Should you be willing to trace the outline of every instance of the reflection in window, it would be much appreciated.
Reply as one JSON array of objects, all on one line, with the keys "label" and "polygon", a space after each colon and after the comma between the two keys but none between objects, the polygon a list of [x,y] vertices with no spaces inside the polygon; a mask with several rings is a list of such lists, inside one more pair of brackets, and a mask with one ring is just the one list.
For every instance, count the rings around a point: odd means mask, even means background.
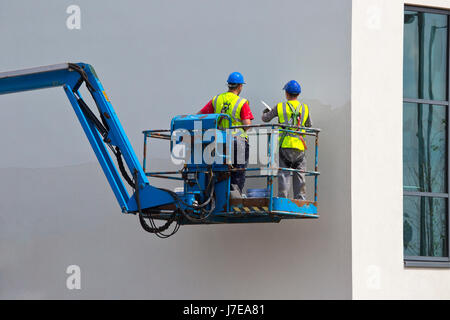
[{"label": "reflection in window", "polygon": [[447,158],[446,147],[447,143],[446,134],[446,128],[447,124],[446,117],[446,107],[444,106],[404,103],[403,114],[403,165],[404,191],[410,191],[433,192],[442,193],[447,192],[446,187],[447,183],[446,164]]},{"label": "reflection in window", "polygon": [[449,258],[448,201],[448,156],[448,116],[449,110],[448,91],[448,35],[448,26],[449,16],[444,12],[440,14],[427,12],[422,8],[417,8],[415,12],[410,6],[404,16],[404,61],[403,82],[404,86],[403,125],[403,173],[404,195],[404,254],[406,260],[412,260],[443,261],[432,257]]},{"label": "reflection in window", "polygon": [[447,240],[447,219],[446,221],[447,214],[446,199],[442,198],[422,197],[404,196],[404,251],[406,256],[416,256],[443,257],[448,255]]},{"label": "reflection in window", "polygon": [[447,85],[447,52],[448,31],[447,20],[447,15],[426,13],[420,12],[406,11],[404,21],[404,94],[404,98],[416,98],[432,100],[446,100]]}]

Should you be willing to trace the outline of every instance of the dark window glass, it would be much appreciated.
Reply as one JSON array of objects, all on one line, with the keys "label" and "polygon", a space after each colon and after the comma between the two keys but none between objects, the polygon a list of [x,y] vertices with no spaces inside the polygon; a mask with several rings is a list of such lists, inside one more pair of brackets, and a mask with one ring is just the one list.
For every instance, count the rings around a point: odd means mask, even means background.
[{"label": "dark window glass", "polygon": [[[448,121],[449,117],[448,76],[449,63],[448,42],[448,26],[449,16],[444,10],[440,13],[423,8],[408,7],[404,16],[404,60],[403,83],[404,87],[403,122],[403,174],[404,196],[404,255],[406,260],[434,262],[450,261],[449,254],[449,237],[448,222],[449,212],[448,169],[449,163],[448,144]],[[431,105],[429,100],[436,101]]]},{"label": "dark window glass", "polygon": [[446,106],[428,105],[422,104],[404,103],[403,112],[403,180],[405,191],[413,191],[443,193],[447,192],[447,134],[446,129],[447,125]]},{"label": "dark window glass", "polygon": [[404,196],[404,252],[406,256],[448,257],[447,238],[448,231],[447,228],[447,199],[442,198]]},{"label": "dark window glass", "polygon": [[408,11],[406,11],[404,19],[404,98],[415,98],[433,100],[447,100],[447,46],[448,36],[447,15]]}]

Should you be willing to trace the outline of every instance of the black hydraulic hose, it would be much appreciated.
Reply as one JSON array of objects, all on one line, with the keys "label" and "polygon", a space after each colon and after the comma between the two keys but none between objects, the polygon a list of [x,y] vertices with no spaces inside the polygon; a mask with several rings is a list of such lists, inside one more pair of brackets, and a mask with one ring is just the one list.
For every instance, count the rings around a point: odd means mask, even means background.
[{"label": "black hydraulic hose", "polygon": [[[164,225],[157,227],[150,212],[148,218],[150,225],[146,222],[143,211],[141,207],[139,188],[137,181],[137,170],[134,173],[134,182],[132,181],[135,190],[135,194],[138,210],[139,221],[143,229],[148,232],[156,235],[161,238],[167,238],[174,234],[178,231],[180,226],[179,221],[177,221],[177,212],[181,212],[182,216],[191,221],[196,223],[205,221],[215,209],[215,185],[213,182],[214,175],[211,172],[210,180],[206,189],[210,189],[210,193],[208,199],[200,205],[191,205],[186,203],[173,191],[161,188],[159,190],[165,191],[173,198],[178,210],[174,210],[172,214]],[[193,216],[184,210],[183,205],[188,208],[201,211],[201,216],[198,218]],[[176,225],[170,234],[164,234],[163,232],[167,230],[174,221]],[[210,209],[205,211],[204,207],[210,203],[211,203]],[[127,176],[124,167],[123,172],[124,176]]]},{"label": "black hydraulic hose", "polygon": [[116,147],[115,149],[115,153],[119,169],[123,177],[132,188],[136,189],[135,183],[128,174],[125,168],[122,157],[121,151],[119,147]]},{"label": "black hydraulic hose", "polygon": [[[176,193],[170,190],[164,189],[159,189],[168,192],[179,205],[179,209],[183,215],[184,217],[193,222],[202,222],[206,220],[210,215],[215,208],[214,193],[215,186],[216,185],[212,184],[210,194],[208,198],[205,202],[200,205],[192,205],[188,204],[181,199]],[[199,218],[194,217],[187,212],[182,208],[182,204],[186,207],[191,209],[196,210],[200,209],[203,215]],[[210,210],[206,211],[202,209],[207,203],[212,202]]]},{"label": "black hydraulic hose", "polygon": [[79,103],[80,107],[85,115],[87,117],[92,121],[99,132],[104,139],[106,139],[108,134],[108,130],[104,125],[95,115],[89,107],[85,102],[84,100],[78,97],[77,102]]},{"label": "black hydraulic hose", "polygon": [[92,85],[89,80],[87,75],[84,69],[78,65],[74,63],[68,63],[69,69],[71,69],[79,73],[81,77],[84,81],[86,84],[87,88],[91,91],[95,91]]},{"label": "black hydraulic hose", "polygon": [[[101,122],[103,123],[104,128],[106,128],[106,132],[110,131],[109,130],[109,126],[105,119],[105,117],[102,113],[96,99],[94,95],[95,90],[93,86],[90,82],[86,72],[84,69],[84,67],[80,67],[79,65],[73,63],[69,63],[68,66],[69,66],[69,70],[73,70],[79,73],[80,77],[80,79],[73,89],[73,92],[76,92],[82,84],[84,82],[96,105],[99,113],[100,115]],[[99,127],[97,122],[96,125],[103,136],[105,137],[104,133],[101,129],[100,125]],[[93,112],[90,109],[89,112]],[[97,120],[94,115],[95,120]],[[86,108],[88,108],[86,104]]]},{"label": "black hydraulic hose", "polygon": [[156,234],[159,238],[167,238],[176,233],[179,228],[179,224],[176,225],[174,229],[171,233],[167,235],[162,233],[167,230],[170,226],[176,219],[176,211],[173,212],[171,216],[163,226],[157,227],[154,222],[150,214],[149,220],[152,226],[149,226],[145,220],[142,210],[141,206],[139,188],[137,181],[137,172],[136,170],[134,175],[135,179],[134,184],[136,186],[135,191],[136,201],[138,209],[139,216],[139,220],[141,225],[144,230],[150,233]]},{"label": "black hydraulic hose", "polygon": [[[206,190],[207,190],[211,187],[210,195],[209,196],[207,200],[201,204],[197,204],[193,205],[188,204],[178,197],[178,196],[175,192],[175,195],[181,203],[188,207],[195,209],[201,209],[208,205],[210,202],[214,193],[214,191],[215,185],[211,182],[213,182],[213,176],[212,171],[210,177]],[[166,190],[165,191],[171,192],[173,191]]]}]

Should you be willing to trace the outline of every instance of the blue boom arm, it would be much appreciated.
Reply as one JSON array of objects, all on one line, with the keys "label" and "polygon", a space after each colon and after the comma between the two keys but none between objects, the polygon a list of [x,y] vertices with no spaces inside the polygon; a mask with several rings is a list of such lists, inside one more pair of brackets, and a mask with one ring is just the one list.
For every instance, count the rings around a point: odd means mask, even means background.
[{"label": "blue boom arm", "polygon": [[[62,86],[94,151],[121,208],[124,213],[133,213],[138,211],[135,193],[131,197],[125,186],[124,179],[135,188],[139,188],[139,194],[141,209],[151,208],[173,203],[173,197],[167,192],[151,186],[124,131],[116,114],[94,69],[91,65],[82,63],[67,63],[43,67],[0,73],[0,95],[4,94]],[[100,120],[87,105],[80,94],[79,89],[84,82],[95,102],[100,116]],[[111,156],[108,147],[116,155],[119,168],[119,171]],[[128,177],[122,161],[122,157],[133,178]]]}]

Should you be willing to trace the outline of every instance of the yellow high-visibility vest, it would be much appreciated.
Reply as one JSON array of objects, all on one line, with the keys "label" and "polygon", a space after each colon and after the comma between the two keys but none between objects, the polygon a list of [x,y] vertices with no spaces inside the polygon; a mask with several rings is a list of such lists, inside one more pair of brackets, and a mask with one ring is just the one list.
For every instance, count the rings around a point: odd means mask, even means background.
[{"label": "yellow high-visibility vest", "polygon": [[[243,126],[242,120],[240,115],[242,107],[247,101],[246,99],[242,98],[235,94],[231,92],[227,92],[216,96],[212,99],[212,103],[214,110],[215,114],[228,114],[231,118],[232,126]],[[232,130],[232,134],[240,136],[244,138],[248,137],[246,131],[241,128],[241,129]],[[223,130],[230,127],[229,121],[224,119],[218,124]]]},{"label": "yellow high-visibility vest", "polygon": [[[294,131],[305,132],[304,128],[303,130],[298,130],[298,126],[304,127],[308,118],[309,114],[309,109],[307,105],[303,104],[296,100],[292,100],[284,103],[277,103],[278,120],[280,124],[289,125],[294,127],[285,128],[285,129]],[[299,134],[291,132],[286,132],[279,130],[279,144],[281,148],[293,148],[301,150],[299,151],[304,151],[306,147],[304,143],[303,136]]]}]

